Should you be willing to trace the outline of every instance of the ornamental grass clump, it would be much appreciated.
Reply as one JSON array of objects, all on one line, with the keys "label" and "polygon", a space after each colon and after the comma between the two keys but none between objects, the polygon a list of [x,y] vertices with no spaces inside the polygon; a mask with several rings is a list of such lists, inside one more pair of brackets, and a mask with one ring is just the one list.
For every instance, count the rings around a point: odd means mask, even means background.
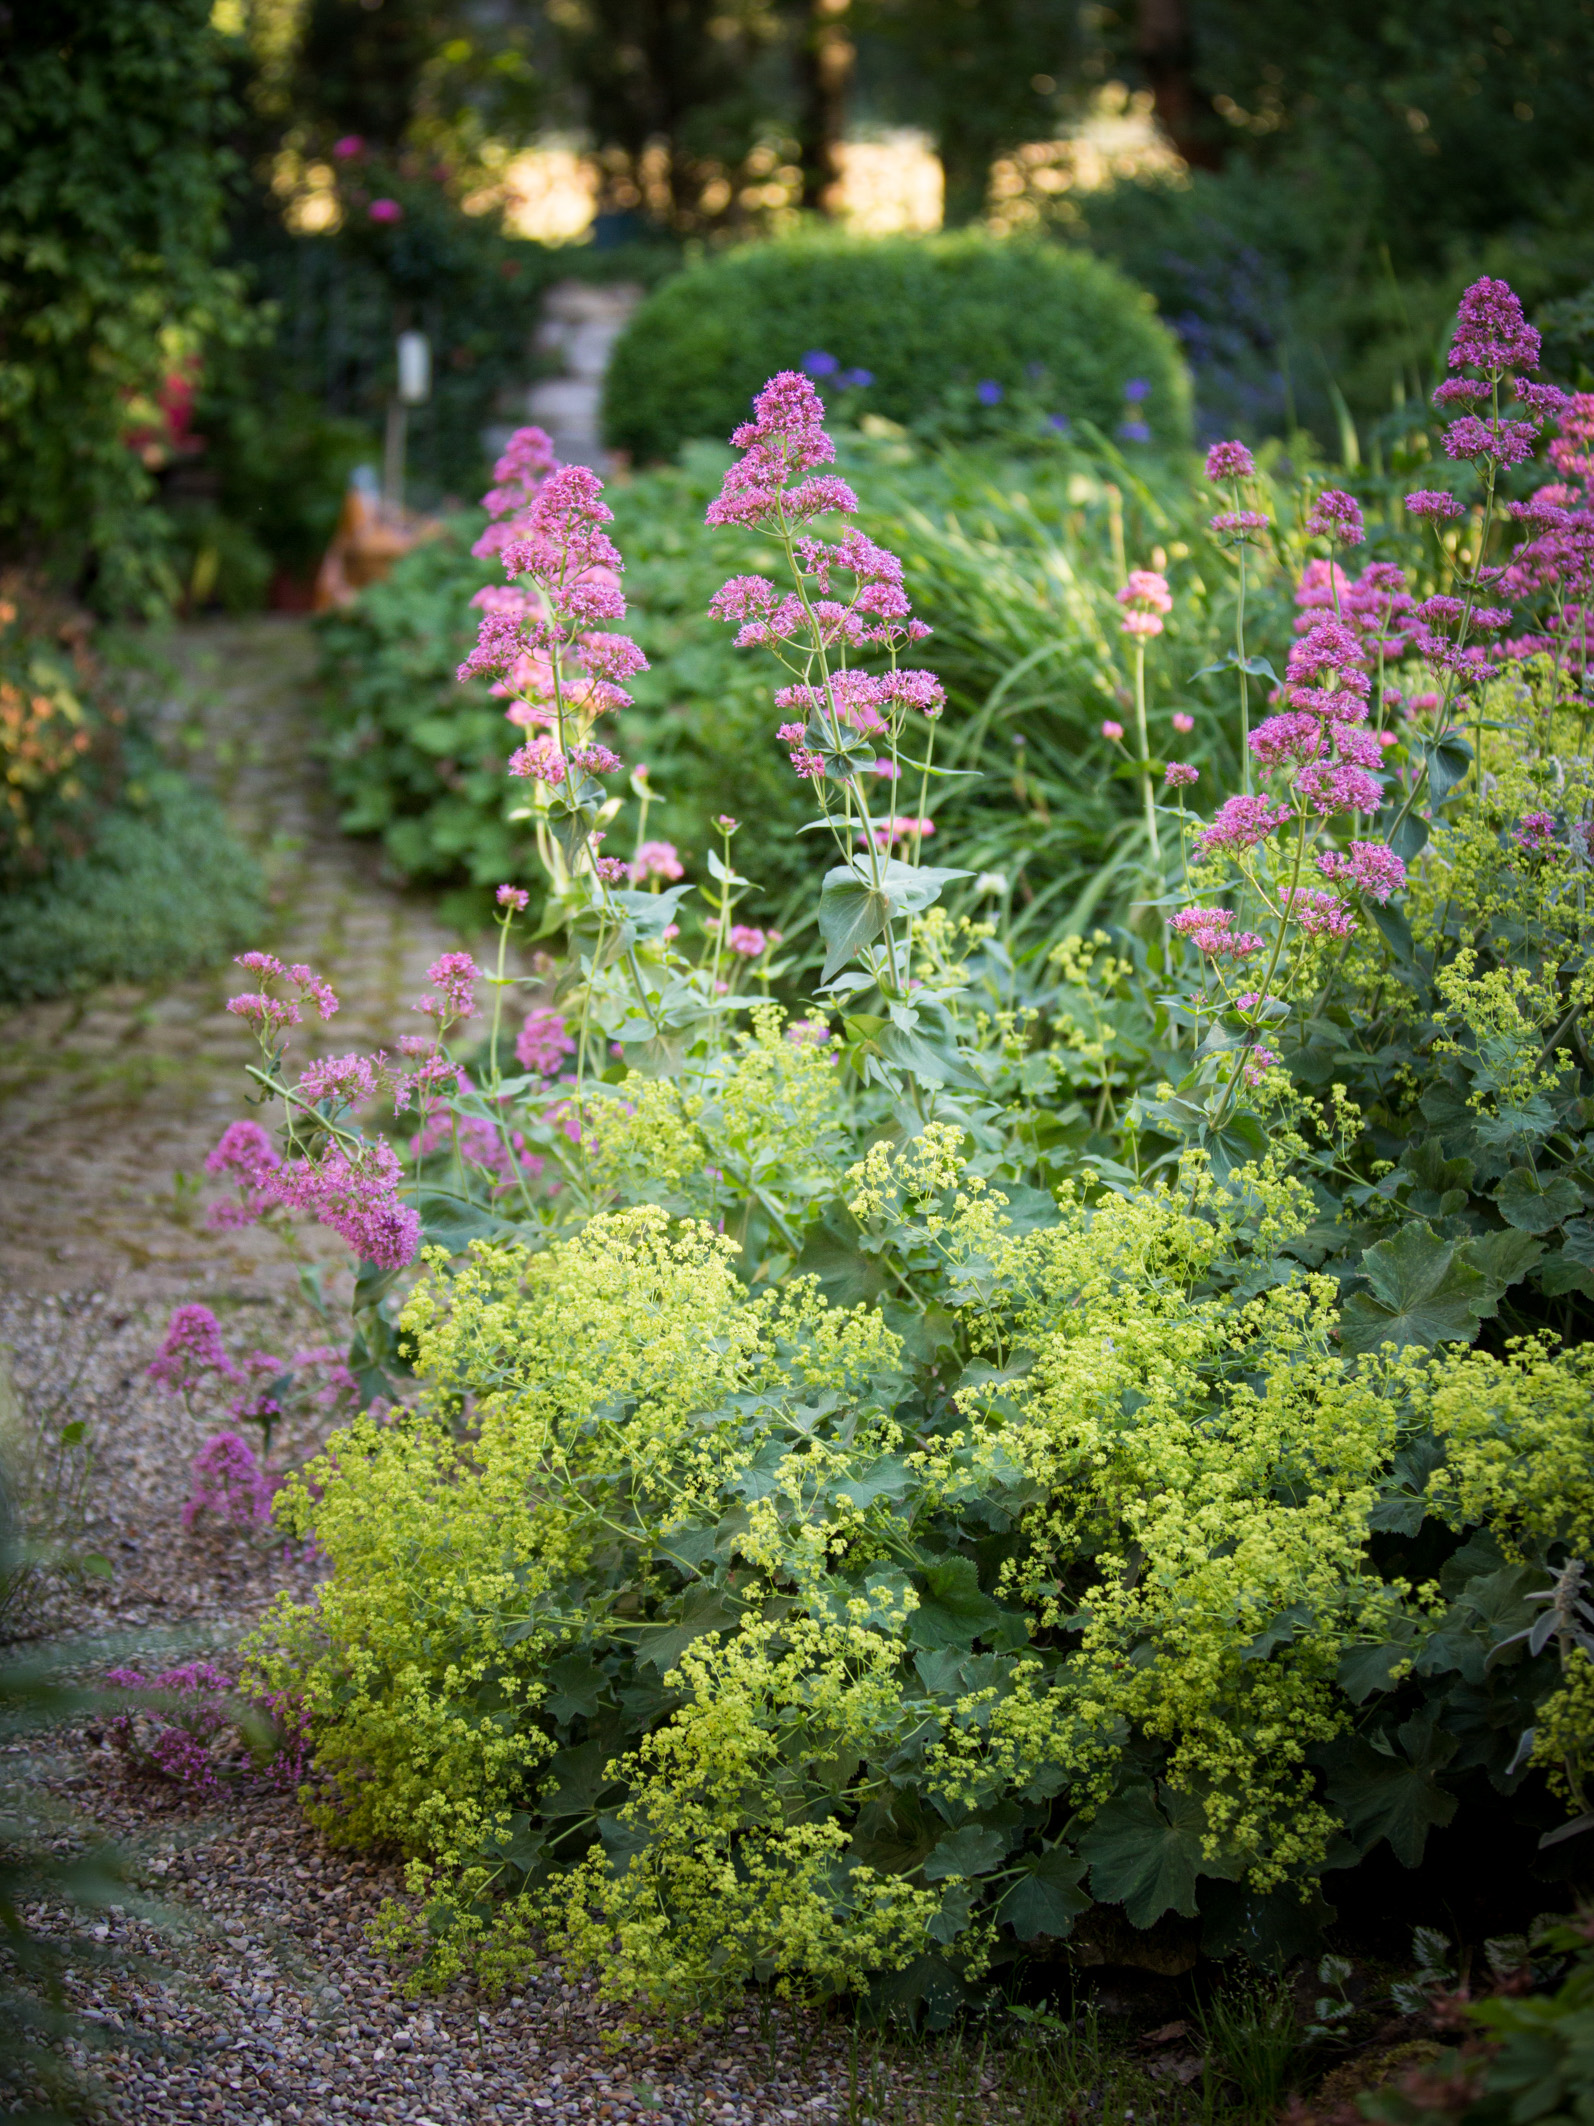
[{"label": "ornamental grass clump", "polygon": [[[335,1004],[311,970],[252,958],[257,1087],[279,1105],[275,1132],[224,1137],[229,1217],[322,1217],[361,1250],[348,1371],[367,1407],[280,1488],[273,1511],[327,1566],[313,1602],[283,1596],[250,1645],[247,1689],[301,1706],[321,1783],[308,1802],[328,1836],[405,1852],[409,1893],[382,1922],[437,1981],[469,1968],[496,1985],[544,1954],[659,2012],[726,2011],[750,1982],[808,2001],[859,1993],[945,2021],[1107,1905],[1140,1930],[1197,1918],[1209,1953],[1286,1960],[1321,1938],[1340,1870],[1442,1858],[1450,1826],[1521,1872],[1584,1835],[1591,1761],[1582,1569],[1591,1542],[1594,1063],[1583,1044],[1591,819],[1579,584],[1586,466],[1563,452],[1561,500],[1495,506],[1518,470],[1498,453],[1427,559],[1352,561],[1381,532],[1347,490],[1304,496],[1274,665],[1236,640],[1238,786],[1130,762],[1150,805],[1136,927],[1063,939],[1029,965],[995,924],[947,905],[966,872],[923,862],[945,705],[892,553],[856,533],[811,379],[788,372],[760,393],[712,510],[765,540],[771,566],[727,582],[715,611],[779,671],[768,718],[827,850],[806,966],[749,916],[733,818],[699,898],[648,835],[644,777],[631,857],[609,853],[624,806],[602,729],[630,663],[610,629],[624,609],[600,491],[522,436],[502,465],[478,651],[517,727],[559,966],[516,972],[531,888],[504,882],[493,966],[443,954],[398,1055],[286,1062],[297,1016]],[[1128,571],[1115,610],[1136,654],[1177,603],[1162,570]],[[168,1370],[247,1371],[196,1314],[173,1326]],[[1211,468],[1244,518],[1251,461],[1231,444]],[[778,974],[812,982],[802,1019],[769,995]],[[1275,532],[1229,522],[1259,572]],[[1458,338],[1495,388],[1496,347]]]}]

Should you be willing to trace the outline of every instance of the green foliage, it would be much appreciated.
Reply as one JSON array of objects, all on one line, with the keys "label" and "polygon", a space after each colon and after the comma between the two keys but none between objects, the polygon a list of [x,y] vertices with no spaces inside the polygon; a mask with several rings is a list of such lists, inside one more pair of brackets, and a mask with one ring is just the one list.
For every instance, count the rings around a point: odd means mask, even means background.
[{"label": "green foliage", "polygon": [[[1517,1514],[1532,1556],[1582,1521],[1541,1517],[1559,1457],[1591,1454],[1587,1355],[1350,1359],[1337,1348],[1333,1287],[1280,1258],[1312,1215],[1304,1191],[1261,1167],[1219,1185],[1187,1163],[1180,1192],[1033,1194],[1008,1181],[1015,1142],[985,1181],[960,1154],[963,1129],[935,1123],[897,1148],[878,1141],[846,1177],[851,1243],[908,1300],[843,1310],[803,1281],[750,1291],[733,1272],[737,1244],[693,1219],[705,1165],[655,1155],[673,1113],[725,1177],[775,1166],[756,1043],[711,1108],[632,1078],[613,1123],[598,1119],[598,1172],[624,1174],[605,1145],[635,1145],[655,1203],[599,1213],[540,1251],[486,1242],[421,1282],[403,1317],[424,1389],[415,1414],[353,1427],[290,1493],[289,1525],[316,1533],[335,1569],[313,1610],[285,1601],[255,1643],[260,1686],[304,1691],[336,1793],[320,1814],[338,1837],[398,1840],[412,1855],[434,1967],[511,1975],[535,1924],[614,1993],[671,2008],[719,2002],[755,1976],[806,1997],[857,1989],[882,1970],[973,1980],[1040,1936],[1065,1937],[1090,1898],[1147,1927],[1166,1911],[1215,1917],[1235,1885],[1268,1956],[1268,1898],[1386,1840],[1409,1866],[1480,1779],[1527,1803],[1513,1745],[1557,1680],[1554,1660],[1508,1643],[1524,1607],[1497,1545],[1474,1532],[1443,1572],[1443,1601],[1391,1556],[1374,1572],[1367,1550],[1414,1436],[1434,1440],[1459,1482],[1423,1504],[1447,1549],[1476,1527],[1475,1458],[1494,1473],[1489,1511]],[[845,1126],[835,1071],[810,1049],[817,1108],[780,1163],[798,1171]],[[1486,1445],[1503,1394],[1528,1428],[1518,1464],[1502,1471]]]},{"label": "green foliage", "polygon": [[[1382,2126],[1512,2126],[1527,2119],[1548,2126],[1584,2126],[1594,2090],[1594,1931],[1587,1910],[1571,1921],[1536,1921],[1530,1941],[1488,1943],[1497,1984],[1463,2010],[1471,2031],[1460,2045],[1446,2049],[1430,2065],[1406,2075],[1394,2089],[1376,2091],[1362,2100],[1362,2113]],[[1536,1976],[1544,1990],[1525,1988]]]},{"label": "green foliage", "polygon": [[223,198],[219,137],[224,123],[222,52],[206,0],[151,7],[138,0],[46,0],[9,12],[0,31],[0,323],[6,348],[0,375],[0,540],[33,562],[46,557],[68,575],[91,569],[97,598],[111,607],[158,604],[171,587],[150,475],[129,444],[129,430],[159,426],[156,398],[162,381],[213,338],[239,334],[243,320],[236,277],[217,268]]},{"label": "green foliage", "polygon": [[0,816],[0,883],[9,887],[39,876],[59,857],[81,852],[92,837],[95,813],[116,795],[123,773],[121,730],[126,713],[109,697],[90,646],[88,618],[15,575],[6,581],[0,601],[0,781],[5,791]]},{"label": "green foliage", "polygon": [[[951,742],[987,759],[996,717],[1052,656],[1066,677],[1016,714],[1059,731],[1058,782],[1120,757],[1106,830],[1126,901],[1118,930],[1045,938],[1041,914],[976,923],[946,900],[969,866],[918,863],[920,833],[871,849],[873,749],[923,737],[895,707],[882,739],[812,704],[799,731],[832,859],[812,898],[823,1017],[792,1025],[717,983],[747,840],[706,855],[714,889],[628,890],[586,838],[619,817],[580,746],[598,711],[567,668],[541,682],[575,748],[524,803],[570,949],[504,1075],[507,905],[490,1032],[443,1051],[408,1201],[427,1267],[394,1318],[381,1310],[397,1269],[361,1271],[361,1349],[418,1381],[414,1403],[356,1421],[284,1496],[283,1515],[333,1566],[313,1607],[284,1599],[253,1643],[253,1688],[303,1698],[328,1786],[313,1803],[331,1835],[404,1847],[412,1902],[387,1913],[383,1938],[422,1950],[431,1976],[510,1981],[540,1940],[618,1999],[722,2013],[750,1981],[811,2001],[854,1993],[943,2022],[1100,1905],[1138,1929],[1193,1919],[1210,1951],[1277,1967],[1314,1945],[1340,1868],[1421,1865],[1459,1836],[1535,1860],[1588,1830],[1594,1352],[1579,1284],[1594,1066],[1585,1050],[1588,760],[1582,703],[1546,658],[1518,657],[1499,674],[1369,622],[1379,724],[1351,718],[1370,766],[1325,798],[1317,760],[1229,808],[1206,844],[1151,788],[1117,721],[1087,736],[1123,685],[1121,580],[1130,551],[1174,572],[1173,624],[1155,638],[1208,725],[1201,756],[1221,783],[1233,729],[1209,688],[1275,679],[1238,626],[1242,555],[1192,533],[1206,498],[1171,499],[1104,453],[1036,458],[1033,547],[1003,576],[1004,532],[1027,508],[986,492],[991,461],[877,435],[848,456],[901,477],[883,502],[957,585],[937,648],[964,703],[986,658],[999,675]],[[288,1105],[291,1152],[370,1156],[349,1103],[289,1082],[264,1022],[260,1081]],[[1278,657],[1308,539],[1297,502],[1257,480],[1276,523],[1247,587]],[[1286,2021],[1258,1994],[1213,2039],[1261,2111],[1290,2061]],[[782,663],[801,682],[824,670],[830,612],[782,630]],[[1005,801],[948,803],[955,859],[1001,830]],[[1319,565],[1298,603],[1403,595],[1399,573],[1346,589]],[[1489,534],[1480,509],[1442,563],[1475,588]],[[698,894],[719,925],[700,952],[671,942]],[[1037,867],[1046,820],[1021,767],[1013,789]],[[1383,843],[1341,842],[1333,814],[1353,802]],[[1356,642],[1330,628],[1302,651],[1299,672]],[[759,939],[736,981],[782,974]],[[567,645],[587,623],[543,583]],[[807,587],[788,522],[772,504],[778,544]],[[1445,691],[1396,718],[1438,666]],[[1452,675],[1478,675],[1460,728]]]},{"label": "green foliage", "polygon": [[1075,251],[965,235],[926,239],[806,237],[744,247],[690,269],[658,290],[637,312],[614,353],[606,387],[606,429],[610,442],[646,460],[673,456],[684,441],[722,438],[746,418],[751,398],[769,376],[820,350],[873,378],[859,393],[863,409],[907,425],[931,414],[952,391],[988,380],[1014,392],[1039,379],[1054,411],[1109,432],[1124,417],[1124,384],[1138,377],[1152,386],[1142,412],[1158,442],[1177,445],[1188,435],[1188,385],[1174,344],[1141,294],[1106,267]]},{"label": "green foliage", "polygon": [[[1061,443],[1019,462],[993,446],[925,452],[904,439],[842,435],[841,468],[865,495],[864,527],[904,556],[909,595],[935,631],[921,652],[949,686],[945,761],[983,779],[939,785],[930,810],[970,870],[1002,873],[1035,934],[1113,910],[1131,890],[1140,837],[1133,784],[1116,772],[1079,775],[1079,758],[1103,758],[1100,720],[1123,711],[1115,545],[1138,558],[1166,546],[1179,606],[1151,661],[1156,748],[1205,764],[1223,759],[1224,733],[1207,710],[1197,736],[1180,741],[1167,725],[1168,696],[1203,707],[1176,675],[1216,663],[1232,624],[1232,564],[1208,538],[1203,500],[1173,469]],[[703,863],[705,823],[726,811],[745,822],[764,907],[784,926],[812,863],[801,795],[773,738],[767,675],[706,607],[727,576],[768,565],[767,549],[749,534],[702,524],[727,456],[705,443],[680,462],[609,490],[626,571],[627,628],[651,660],[618,724],[622,757],[645,763],[656,795],[646,830],[673,841],[692,872]],[[506,818],[519,802],[501,772],[517,738],[481,681],[459,688],[453,674],[474,636],[469,600],[495,570],[469,553],[480,519],[456,518],[348,610],[320,622],[333,779],[349,831],[380,834],[387,857],[408,877],[487,888],[519,872],[528,841]]]},{"label": "green foliage", "polygon": [[0,611],[0,999],[12,1002],[86,988],[107,980],[151,980],[214,961],[245,942],[261,916],[262,884],[256,867],[232,837],[214,800],[169,767],[108,682],[87,616],[18,575],[5,581]]},{"label": "green foliage", "polygon": [[126,749],[127,779],[117,804],[95,820],[91,845],[81,854],[61,858],[44,878],[7,893],[0,905],[0,1000],[14,1002],[86,989],[107,981],[157,982],[216,962],[250,941],[262,918],[262,884],[256,865],[231,835],[215,799],[163,764],[147,742],[134,738]]},{"label": "green foliage", "polygon": [[1215,104],[1208,140],[1230,159],[1275,173],[1310,171],[1342,217],[1360,213],[1404,267],[1437,263],[1448,245],[1561,220],[1568,197],[1591,173],[1581,88],[1594,58],[1594,24],[1575,0],[1493,0],[1486,6],[1437,7],[1427,0],[1392,7],[1361,0],[1327,14],[1296,0],[1260,12],[1238,0],[1205,0],[1186,62],[1196,88]]}]

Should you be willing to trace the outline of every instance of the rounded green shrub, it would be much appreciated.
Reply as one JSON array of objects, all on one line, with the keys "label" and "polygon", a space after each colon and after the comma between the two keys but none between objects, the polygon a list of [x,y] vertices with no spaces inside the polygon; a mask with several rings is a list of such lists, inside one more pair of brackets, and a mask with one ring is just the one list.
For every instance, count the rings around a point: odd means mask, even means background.
[{"label": "rounded green shrub", "polygon": [[[868,387],[855,387],[857,407],[909,425],[986,383],[1029,399],[1042,394],[1049,410],[1112,432],[1131,414],[1164,446],[1187,440],[1190,411],[1188,379],[1173,337],[1155,316],[1152,299],[1104,262],[1066,246],[995,240],[976,232],[928,238],[851,239],[810,235],[740,248],[673,277],[641,305],[614,351],[605,394],[607,441],[645,461],[670,456],[688,439],[724,436],[748,415],[751,398],[769,375],[822,351],[846,369],[869,372]],[[1138,381],[1150,390],[1126,401],[1125,386]]]}]

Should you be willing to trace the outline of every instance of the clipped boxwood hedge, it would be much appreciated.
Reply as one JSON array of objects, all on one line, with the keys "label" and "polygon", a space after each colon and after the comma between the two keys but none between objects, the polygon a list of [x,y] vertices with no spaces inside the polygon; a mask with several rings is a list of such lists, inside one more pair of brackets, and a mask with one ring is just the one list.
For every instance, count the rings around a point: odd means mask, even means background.
[{"label": "clipped boxwood hedge", "polygon": [[1154,314],[1153,300],[1104,261],[1063,245],[997,239],[975,232],[943,236],[864,239],[809,235],[737,248],[672,278],[641,304],[613,354],[605,396],[606,439],[644,462],[672,456],[688,439],[725,437],[747,414],[752,396],[769,375],[820,349],[872,377],[859,407],[911,425],[957,394],[990,379],[1008,392],[1043,394],[1056,411],[1111,432],[1125,416],[1125,383],[1140,378],[1151,388],[1135,410],[1163,446],[1189,439],[1189,382],[1174,339]]}]

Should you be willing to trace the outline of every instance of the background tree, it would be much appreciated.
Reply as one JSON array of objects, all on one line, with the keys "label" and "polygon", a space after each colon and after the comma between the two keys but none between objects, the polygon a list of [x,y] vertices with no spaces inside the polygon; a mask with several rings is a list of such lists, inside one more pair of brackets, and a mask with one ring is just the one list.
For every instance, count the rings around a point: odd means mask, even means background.
[{"label": "background tree", "polygon": [[[211,28],[209,0],[31,0],[0,12],[0,544],[12,557],[49,558],[115,604],[146,602],[166,585],[152,467],[166,422],[160,396],[210,338],[239,334],[244,317],[237,278],[218,265],[228,161],[220,145],[228,122],[223,43]],[[150,435],[142,458],[129,441],[139,428]]]},{"label": "background tree", "polygon": [[1505,230],[1553,226],[1576,214],[1594,171],[1594,137],[1587,120],[1594,79],[1594,8],[1581,0],[1348,0],[1328,9],[1311,0],[1140,0],[1140,5],[1097,14],[1107,54],[1154,88],[1159,115],[1188,162],[1206,168],[1243,164],[1270,172],[1308,170],[1315,185],[1331,189],[1350,234],[1389,245],[1396,265],[1431,265],[1458,239],[1473,243]]},{"label": "background tree", "polygon": [[[639,209],[671,231],[684,232],[724,220],[736,199],[750,154],[774,135],[789,131],[795,100],[789,60],[793,16],[760,0],[551,0],[546,14],[554,32],[563,103],[592,139],[606,170],[605,208]],[[649,150],[659,155],[658,176],[650,167]]]},{"label": "background tree", "polygon": [[950,227],[976,220],[985,210],[992,162],[1015,145],[1053,134],[1066,107],[1083,84],[1079,66],[1084,52],[1075,8],[1055,0],[873,0],[860,15],[860,95],[880,117],[925,128],[939,155],[945,175],[945,220]]}]

